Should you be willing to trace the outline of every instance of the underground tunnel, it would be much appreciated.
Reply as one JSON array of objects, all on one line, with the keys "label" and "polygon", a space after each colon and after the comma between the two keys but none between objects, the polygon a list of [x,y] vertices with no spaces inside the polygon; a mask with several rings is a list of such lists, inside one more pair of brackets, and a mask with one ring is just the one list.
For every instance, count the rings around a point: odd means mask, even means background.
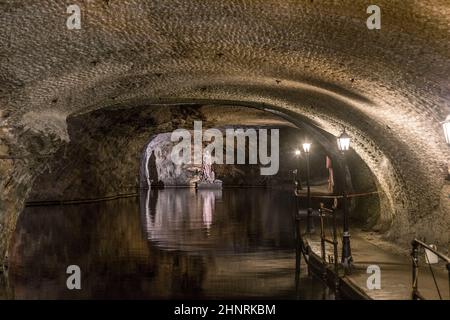
[{"label": "underground tunnel", "polygon": [[[407,257],[413,240],[418,239],[448,255],[450,222],[449,150],[441,124],[450,112],[450,4],[444,0],[410,1],[376,1],[382,12],[381,29],[372,31],[366,24],[368,3],[359,1],[77,1],[81,11],[81,28],[70,29],[65,25],[69,15],[66,2],[41,0],[29,5],[17,0],[0,2],[1,46],[0,87],[0,259],[5,279],[1,281],[1,298],[118,298],[122,292],[127,298],[230,298],[275,296],[281,298],[295,298],[293,283],[297,231],[290,215],[305,213],[300,220],[309,225],[311,217],[315,230],[306,253],[313,255],[315,237],[319,237],[321,204],[335,212],[340,230],[342,222],[350,224],[354,268],[358,269],[358,238],[374,243],[379,247]],[[171,137],[176,129],[193,133],[195,121],[202,121],[203,131],[214,129],[223,134],[232,129],[253,130],[259,139],[262,132],[279,132],[279,165],[275,175],[261,175],[261,163],[247,163],[253,153],[248,144],[234,145],[232,152],[245,154],[243,164],[213,164],[205,169],[204,162],[188,165],[174,165],[171,155],[176,143]],[[87,270],[88,290],[67,291],[63,269],[74,263]],[[344,152],[335,138],[347,134],[351,146]],[[299,293],[303,299],[320,299],[318,291]],[[257,272],[268,275],[263,284],[257,284]],[[37,275],[28,274],[34,262],[38,260]],[[309,140],[312,149],[306,153],[301,144]],[[52,278],[41,291],[42,277]],[[360,259],[371,261],[370,249]],[[123,275],[125,283],[110,284]],[[206,182],[205,170],[214,177]],[[201,141],[203,149],[211,141]]]}]

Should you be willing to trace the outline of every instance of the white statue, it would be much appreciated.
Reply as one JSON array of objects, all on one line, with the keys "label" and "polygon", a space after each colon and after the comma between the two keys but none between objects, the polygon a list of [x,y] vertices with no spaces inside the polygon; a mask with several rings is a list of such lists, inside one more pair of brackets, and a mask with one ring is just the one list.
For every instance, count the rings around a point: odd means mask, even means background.
[{"label": "white statue", "polygon": [[202,166],[202,181],[210,183],[214,183],[215,179],[215,174],[212,168],[212,158],[210,153],[208,150],[204,153],[203,157]]},{"label": "white statue", "polygon": [[208,150],[203,154],[202,163],[201,176],[200,180],[196,185],[198,189],[221,189],[222,187],[222,181],[218,180],[215,179],[215,174],[212,167],[212,157],[209,151]]}]

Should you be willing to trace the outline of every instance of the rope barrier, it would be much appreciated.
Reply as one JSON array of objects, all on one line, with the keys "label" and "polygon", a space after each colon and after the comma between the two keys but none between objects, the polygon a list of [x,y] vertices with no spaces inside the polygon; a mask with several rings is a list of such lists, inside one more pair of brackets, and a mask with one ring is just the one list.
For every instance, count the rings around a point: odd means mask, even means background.
[{"label": "rope barrier", "polygon": [[[379,191],[373,191],[371,192],[359,193],[349,194],[348,193],[347,198],[359,197],[377,194],[379,194]],[[343,195],[317,195],[311,194],[311,198],[318,198],[335,199],[335,198],[339,199],[343,198]],[[298,197],[305,197],[308,195],[304,194],[300,194],[295,191],[295,195]]]},{"label": "rope barrier", "polygon": [[66,205],[83,204],[99,202],[114,200],[125,198],[135,197],[139,195],[139,193],[127,193],[125,194],[121,194],[110,196],[101,197],[95,198],[84,199],[62,200],[35,201],[28,201],[24,203],[26,207],[44,206],[59,205]]}]

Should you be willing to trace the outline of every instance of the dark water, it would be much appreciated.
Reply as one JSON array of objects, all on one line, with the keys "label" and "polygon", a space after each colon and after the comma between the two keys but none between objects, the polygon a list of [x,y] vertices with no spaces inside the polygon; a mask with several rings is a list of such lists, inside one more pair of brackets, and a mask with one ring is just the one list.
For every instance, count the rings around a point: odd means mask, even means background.
[{"label": "dark water", "polygon": [[[99,299],[124,298],[156,299],[179,298],[188,299],[219,298],[322,299],[329,296],[319,280],[308,277],[303,269],[296,290],[294,236],[292,213],[295,207],[290,192],[260,189],[226,189],[222,191],[196,191],[191,189],[166,189],[149,191],[140,197],[83,205],[26,208],[19,220],[10,261],[9,281],[10,298],[62,298],[66,299],[77,298]],[[66,286],[66,269],[68,265],[78,265],[81,269],[82,290],[68,290]]]}]

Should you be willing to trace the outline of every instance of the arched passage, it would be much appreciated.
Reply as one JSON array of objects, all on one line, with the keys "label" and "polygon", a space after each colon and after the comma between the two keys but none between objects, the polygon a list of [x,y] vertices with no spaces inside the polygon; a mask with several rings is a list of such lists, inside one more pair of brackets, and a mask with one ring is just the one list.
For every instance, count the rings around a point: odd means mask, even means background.
[{"label": "arched passage", "polygon": [[[281,110],[303,123],[335,135],[345,126],[352,137],[354,149],[371,170],[383,195],[383,215],[388,223],[390,237],[406,242],[416,235],[441,244],[448,244],[449,187],[445,180],[449,153],[444,143],[439,122],[448,114],[449,89],[447,77],[449,73],[448,8],[445,1],[425,1],[419,5],[379,1],[383,9],[383,32],[371,32],[365,28],[365,1],[287,3],[282,6],[275,2],[255,1],[232,2],[224,7],[216,2],[189,3],[179,7],[176,3],[161,4],[130,1],[126,3],[94,1],[85,4],[86,21],[82,30],[76,33],[58,27],[62,20],[55,12],[65,13],[65,6],[44,1],[39,9],[5,3],[3,43],[9,43],[1,63],[1,93],[1,173],[10,178],[1,180],[1,248],[3,252],[34,179],[46,168],[46,160],[70,139],[66,120],[74,115],[139,100],[154,103],[209,101],[234,101],[239,104]],[[128,19],[138,14],[148,14],[149,19]]]}]

